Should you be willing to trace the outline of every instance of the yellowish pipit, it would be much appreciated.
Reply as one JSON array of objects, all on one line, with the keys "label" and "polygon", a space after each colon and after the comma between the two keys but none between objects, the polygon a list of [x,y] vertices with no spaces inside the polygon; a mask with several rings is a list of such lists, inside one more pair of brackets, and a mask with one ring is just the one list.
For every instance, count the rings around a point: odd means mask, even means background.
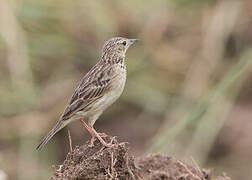
[{"label": "yellowish pipit", "polygon": [[65,110],[60,118],[56,124],[49,133],[48,133],[37,147],[36,149],[39,150],[60,130],[73,120],[80,120],[81,122],[91,135],[92,136],[91,143],[93,145],[95,138],[98,138],[101,143],[106,147],[110,147],[112,143],[107,143],[104,141],[99,133],[97,133],[93,126],[96,121],[103,112],[106,109],[119,98],[123,91],[126,80],[126,71],[125,56],[127,49],[138,39],[129,39],[120,37],[116,37],[107,41],[103,47],[101,60],[82,78],[74,92]]}]

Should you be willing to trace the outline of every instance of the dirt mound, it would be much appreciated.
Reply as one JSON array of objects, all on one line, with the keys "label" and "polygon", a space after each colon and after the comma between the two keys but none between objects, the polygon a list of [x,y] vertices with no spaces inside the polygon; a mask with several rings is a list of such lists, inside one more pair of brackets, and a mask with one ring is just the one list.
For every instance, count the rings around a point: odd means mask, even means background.
[{"label": "dirt mound", "polygon": [[[171,157],[160,155],[158,154],[140,158],[135,158],[129,154],[129,148],[127,142],[119,143],[114,139],[114,146],[110,148],[103,148],[101,144],[97,141],[95,141],[95,146],[89,148],[89,142],[82,146],[78,146],[71,152],[69,152],[63,164],[58,167],[60,168],[54,170],[54,176],[50,179],[55,180],[77,179],[80,180],[117,180],[231,180],[230,178],[225,176],[223,177],[211,178],[211,172],[208,170],[202,170],[197,167],[195,167],[186,164]],[[105,140],[110,143],[111,137],[106,137]]]}]

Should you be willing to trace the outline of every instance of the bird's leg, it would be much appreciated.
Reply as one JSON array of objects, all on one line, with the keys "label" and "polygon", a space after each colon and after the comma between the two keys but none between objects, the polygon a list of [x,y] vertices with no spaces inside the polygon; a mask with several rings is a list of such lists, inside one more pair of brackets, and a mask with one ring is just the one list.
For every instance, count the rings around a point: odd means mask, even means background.
[{"label": "bird's leg", "polygon": [[87,125],[86,122],[81,119],[80,120],[80,121],[82,124],[88,131],[91,135],[92,136],[91,141],[91,146],[95,145],[94,144],[95,138],[97,138],[101,143],[102,144],[106,147],[111,147],[112,145],[113,140],[109,143],[107,143],[103,140],[101,136],[105,137],[104,134],[100,133],[97,133],[95,129],[94,128]]}]

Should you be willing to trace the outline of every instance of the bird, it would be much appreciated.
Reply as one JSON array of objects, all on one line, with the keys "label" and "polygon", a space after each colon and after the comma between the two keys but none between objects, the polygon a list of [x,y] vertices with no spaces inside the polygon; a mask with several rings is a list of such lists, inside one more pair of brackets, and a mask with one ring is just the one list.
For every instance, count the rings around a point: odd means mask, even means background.
[{"label": "bird", "polygon": [[124,89],[125,84],[126,80],[126,64],[125,59],[126,53],[129,47],[139,39],[130,39],[122,37],[114,37],[105,42],[102,50],[102,54],[100,59],[83,77],[78,84],[65,109],[56,124],[42,140],[36,149],[39,150],[59,131],[72,121],[79,120],[92,137],[90,142],[92,147],[96,138],[100,141],[103,146],[108,147],[112,147],[112,142],[108,143],[104,141],[102,133],[98,133],[93,127],[96,121],[104,111],[118,99],[121,95]]}]

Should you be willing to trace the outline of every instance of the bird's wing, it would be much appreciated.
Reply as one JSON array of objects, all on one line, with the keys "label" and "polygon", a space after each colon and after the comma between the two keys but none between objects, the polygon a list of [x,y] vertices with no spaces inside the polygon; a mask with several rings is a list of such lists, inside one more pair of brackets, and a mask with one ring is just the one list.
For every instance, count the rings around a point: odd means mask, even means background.
[{"label": "bird's wing", "polygon": [[103,96],[105,92],[109,89],[111,82],[111,77],[107,75],[110,70],[110,68],[112,67],[99,65],[97,63],[97,66],[96,66],[89,71],[82,79],[79,84],[71,98],[69,103],[61,117],[61,120],[66,120],[70,118],[77,112],[86,108],[91,104],[97,100],[102,96]]}]

